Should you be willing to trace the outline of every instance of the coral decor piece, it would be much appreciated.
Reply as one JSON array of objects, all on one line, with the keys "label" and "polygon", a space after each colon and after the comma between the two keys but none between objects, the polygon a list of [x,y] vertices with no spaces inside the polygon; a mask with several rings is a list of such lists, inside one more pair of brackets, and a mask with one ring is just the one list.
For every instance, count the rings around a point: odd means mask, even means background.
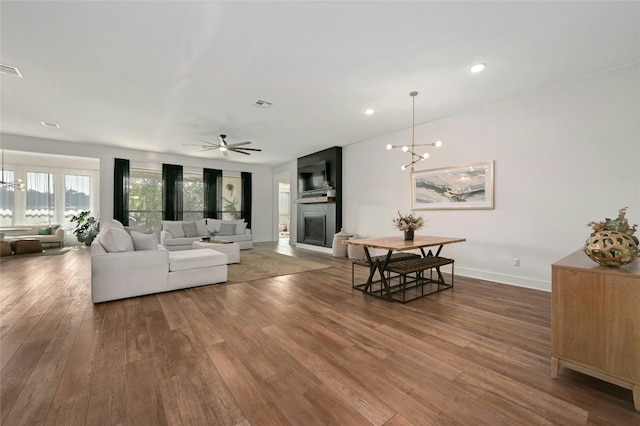
[{"label": "coral decor piece", "polygon": [[634,261],[638,256],[638,239],[633,235],[637,229],[637,225],[630,226],[625,216],[627,207],[620,209],[617,219],[613,219],[605,218],[605,221],[595,222],[590,222],[587,226],[591,226],[594,232],[590,236],[585,243],[584,250],[587,255],[594,261],[599,264],[607,266],[620,266],[628,264]]}]

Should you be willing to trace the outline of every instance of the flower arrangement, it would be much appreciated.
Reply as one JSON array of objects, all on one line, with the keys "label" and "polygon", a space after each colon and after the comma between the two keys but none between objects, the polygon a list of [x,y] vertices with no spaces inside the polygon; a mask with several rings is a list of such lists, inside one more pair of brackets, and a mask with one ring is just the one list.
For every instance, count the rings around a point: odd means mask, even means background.
[{"label": "flower arrangement", "polygon": [[614,231],[618,232],[632,236],[637,230],[637,224],[630,226],[628,221],[625,216],[628,207],[624,207],[619,210],[618,215],[616,219],[605,218],[604,221],[597,222],[593,221],[587,224],[587,226],[591,226],[594,231],[592,235],[597,232],[608,231]]},{"label": "flower arrangement", "polygon": [[424,219],[420,216],[414,216],[413,214],[403,215],[398,211],[398,218],[393,219],[393,222],[398,229],[402,231],[419,230],[424,224]]}]

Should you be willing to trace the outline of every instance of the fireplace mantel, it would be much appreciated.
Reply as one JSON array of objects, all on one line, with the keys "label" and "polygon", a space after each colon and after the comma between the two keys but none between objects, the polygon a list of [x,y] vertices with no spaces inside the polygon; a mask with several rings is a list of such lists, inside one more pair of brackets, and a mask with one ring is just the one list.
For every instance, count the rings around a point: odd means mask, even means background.
[{"label": "fireplace mantel", "polygon": [[328,203],[335,202],[335,197],[328,197],[324,196],[326,197],[316,197],[302,198],[296,199],[296,203],[301,204],[305,204],[324,203]]}]

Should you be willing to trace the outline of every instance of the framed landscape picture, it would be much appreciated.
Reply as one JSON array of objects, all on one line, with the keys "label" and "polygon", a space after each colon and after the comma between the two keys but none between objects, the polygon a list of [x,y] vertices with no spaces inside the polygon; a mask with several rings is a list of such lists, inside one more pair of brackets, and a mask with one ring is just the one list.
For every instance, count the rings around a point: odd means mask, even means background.
[{"label": "framed landscape picture", "polygon": [[494,161],[413,172],[411,176],[411,210],[437,209],[493,209],[494,205],[493,201],[494,197]]}]

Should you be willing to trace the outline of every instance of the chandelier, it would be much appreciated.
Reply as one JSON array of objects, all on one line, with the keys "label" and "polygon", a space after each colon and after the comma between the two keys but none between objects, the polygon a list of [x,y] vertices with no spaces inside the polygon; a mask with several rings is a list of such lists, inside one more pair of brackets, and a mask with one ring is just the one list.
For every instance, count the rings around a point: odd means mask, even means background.
[{"label": "chandelier", "polygon": [[2,150],[2,165],[0,177],[0,186],[20,190],[24,190],[25,186],[21,179],[16,180],[12,181],[5,181],[4,164],[4,150]]},{"label": "chandelier", "polygon": [[404,152],[409,152],[411,155],[411,161],[407,164],[401,166],[401,170],[405,170],[410,167],[412,172],[414,171],[414,164],[425,159],[429,158],[430,154],[426,153],[420,155],[415,152],[415,147],[426,146],[430,146],[439,147],[443,144],[440,140],[432,143],[422,144],[415,144],[415,98],[418,94],[418,91],[413,91],[408,94],[412,97],[413,107],[412,137],[411,143],[411,147],[407,146],[408,145],[401,146],[389,144],[386,147],[387,151],[396,148],[400,148]]}]

